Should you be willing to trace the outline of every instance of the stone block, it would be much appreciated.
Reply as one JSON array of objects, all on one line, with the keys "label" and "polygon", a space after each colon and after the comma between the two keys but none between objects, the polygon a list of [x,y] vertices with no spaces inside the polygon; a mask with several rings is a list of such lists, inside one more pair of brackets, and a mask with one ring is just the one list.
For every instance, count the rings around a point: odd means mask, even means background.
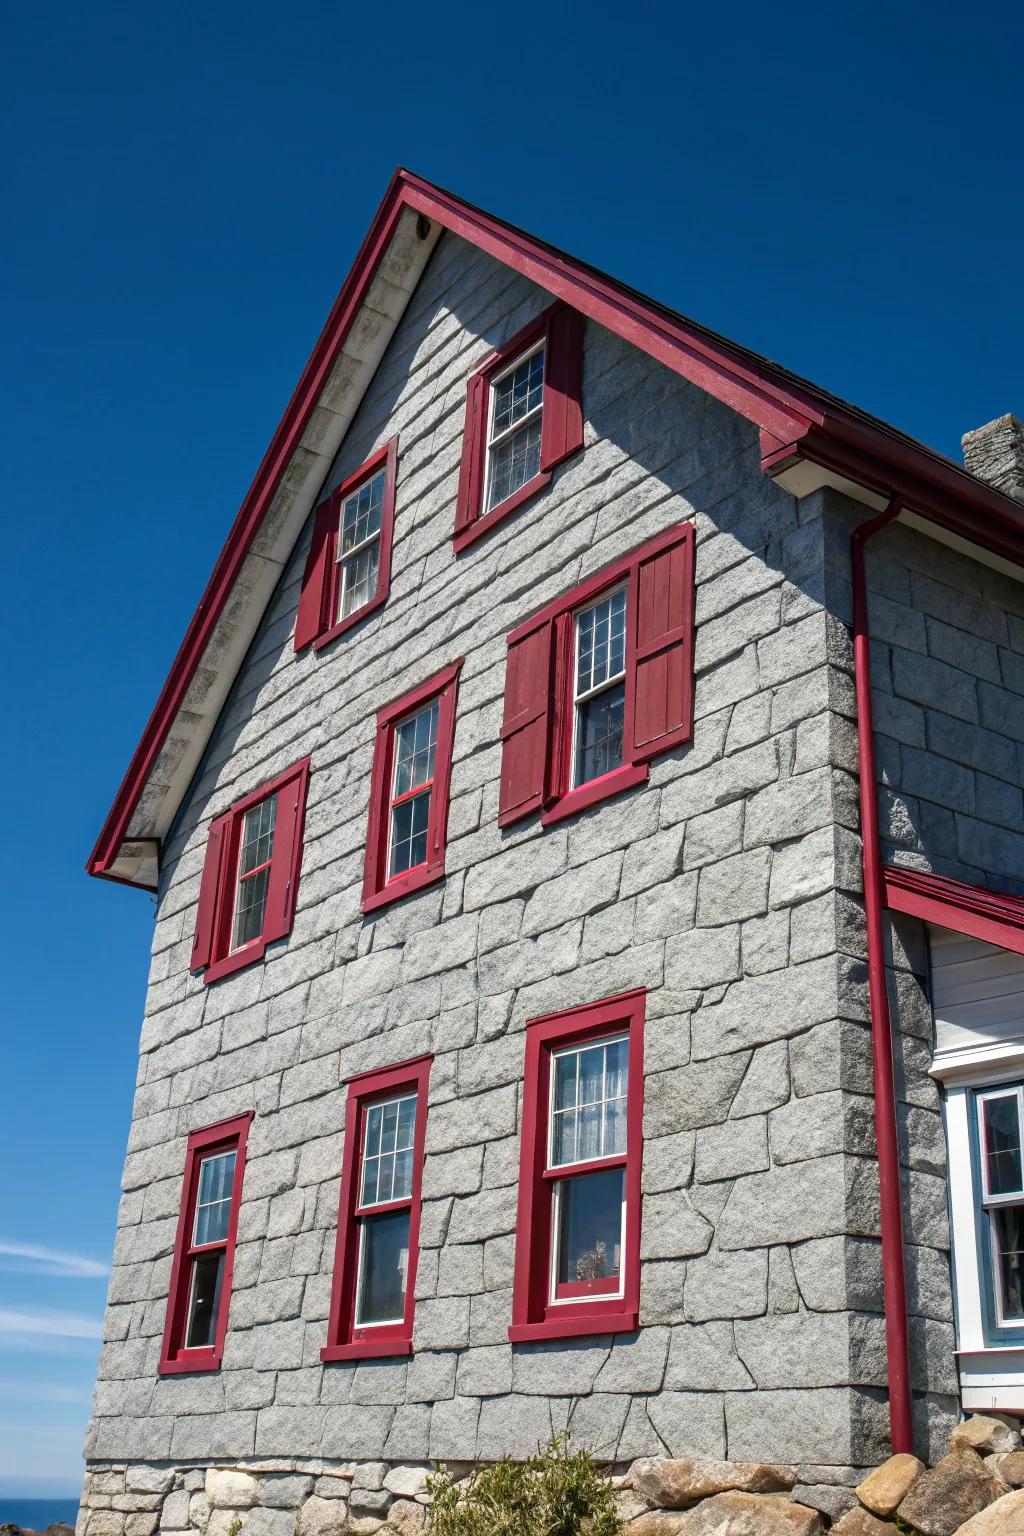
[{"label": "stone block", "polygon": [[710,1252],[688,1263],[684,1304],[687,1321],[701,1323],[724,1319],[760,1317],[767,1308],[768,1251],[763,1248],[728,1253]]},{"label": "stone block", "polygon": [[512,1351],[506,1343],[491,1346],[473,1347],[461,1354],[458,1361],[457,1390],[461,1396],[470,1397],[504,1396],[511,1392],[513,1383],[512,1372]]},{"label": "stone block", "polygon": [[665,1380],[666,1388],[675,1390],[720,1392],[743,1391],[755,1387],[752,1378],[736,1352],[732,1322],[723,1321],[674,1328]]},{"label": "stone block", "polygon": [[787,1042],[779,1041],[759,1047],[753,1052],[741,1083],[733,1099],[729,1113],[730,1117],[739,1119],[765,1113],[785,1103],[790,1096],[789,1051]]},{"label": "stone block", "polygon": [[683,846],[683,869],[691,870],[741,851],[743,844],[743,827],[744,801],[738,800],[693,817],[686,822]]},{"label": "stone block", "polygon": [[642,1185],[644,1193],[658,1193],[687,1186],[692,1178],[695,1150],[695,1137],[692,1131],[684,1131],[645,1141],[642,1174]]},{"label": "stone block", "polygon": [[305,1501],[299,1513],[296,1525],[296,1536],[345,1536],[348,1519],[348,1507],[344,1500],[324,1497],[315,1494]]},{"label": "stone block", "polygon": [[665,949],[666,984],[681,990],[702,989],[733,981],[741,974],[740,949],[740,930],[736,924],[724,927],[694,930],[668,938]]},{"label": "stone block", "polygon": [[645,1140],[721,1123],[726,1120],[750,1059],[747,1053],[739,1052],[713,1060],[650,1075],[645,1082],[644,1127]]},{"label": "stone block", "polygon": [[594,1392],[599,1393],[643,1393],[659,1391],[663,1382],[670,1341],[669,1329],[646,1326],[636,1334],[613,1336],[607,1357],[594,1382]]},{"label": "stone block", "polygon": [[725,1124],[705,1128],[696,1142],[695,1175],[697,1181],[702,1183],[731,1178],[744,1174],[765,1170],[769,1167],[768,1146],[768,1122],[764,1116],[755,1116],[745,1119],[730,1118]]},{"label": "stone block", "polygon": [[683,1392],[666,1390],[646,1400],[647,1414],[662,1443],[673,1457],[703,1457],[723,1459],[725,1455],[724,1400],[705,1392]]},{"label": "stone block", "polygon": [[702,1254],[709,1248],[715,1229],[690,1203],[688,1196],[682,1192],[644,1196],[641,1230],[641,1260],[680,1258]]},{"label": "stone block", "polygon": [[757,848],[751,851],[706,864],[700,872],[696,919],[700,928],[736,922],[764,913],[767,909],[771,853],[768,848]]},{"label": "stone block", "polygon": [[722,1001],[703,1008],[692,1021],[692,1048],[695,1059],[704,1059],[797,1034],[844,1011],[843,967],[832,955],[781,970],[743,979],[730,988]]},{"label": "stone block", "polygon": [[256,1478],[249,1474],[238,1470],[211,1468],[206,1472],[205,1485],[205,1494],[211,1509],[248,1509],[259,1502],[260,1487]]}]

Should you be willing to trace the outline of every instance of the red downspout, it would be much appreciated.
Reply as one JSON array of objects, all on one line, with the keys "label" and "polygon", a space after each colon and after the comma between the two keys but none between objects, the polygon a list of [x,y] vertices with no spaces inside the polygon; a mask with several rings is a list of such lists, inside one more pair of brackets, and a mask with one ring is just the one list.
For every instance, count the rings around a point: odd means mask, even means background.
[{"label": "red downspout", "polygon": [[899,1153],[893,1061],[892,1026],[886,980],[883,922],[885,906],[878,824],[878,805],[870,674],[870,642],[864,545],[867,540],[898,517],[902,505],[896,497],[882,513],[857,527],[852,536],[853,630],[864,888],[867,929],[868,978],[873,1058],[875,1120],[881,1199],[881,1237],[890,1417],[890,1435],[893,1454],[913,1452],[912,1410]]}]

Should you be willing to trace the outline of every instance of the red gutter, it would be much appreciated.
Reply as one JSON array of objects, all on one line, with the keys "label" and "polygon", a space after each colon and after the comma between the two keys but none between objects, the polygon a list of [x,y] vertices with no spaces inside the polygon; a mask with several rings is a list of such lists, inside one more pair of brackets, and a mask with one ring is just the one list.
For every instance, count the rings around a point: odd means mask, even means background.
[{"label": "red gutter", "polygon": [[912,1410],[899,1151],[893,1059],[893,1039],[885,967],[883,920],[886,902],[878,823],[878,804],[870,671],[870,642],[864,545],[873,535],[898,518],[902,504],[895,497],[883,512],[857,527],[852,536],[853,628],[858,744],[860,810],[867,937],[868,975],[873,1061],[875,1123],[880,1183],[881,1236],[891,1441],[893,1454],[913,1452]]}]

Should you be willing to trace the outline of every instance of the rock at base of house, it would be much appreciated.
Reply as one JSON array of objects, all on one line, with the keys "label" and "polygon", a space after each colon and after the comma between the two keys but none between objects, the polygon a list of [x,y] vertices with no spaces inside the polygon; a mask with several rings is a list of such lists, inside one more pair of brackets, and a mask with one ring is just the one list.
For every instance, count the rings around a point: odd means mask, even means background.
[{"label": "rock at base of house", "polygon": [[846,1512],[831,1529],[830,1536],[900,1536],[899,1528],[891,1521],[879,1519],[864,1508],[855,1508]]},{"label": "rock at base of house", "polygon": [[1017,1490],[1002,1497],[961,1527],[956,1536],[1024,1536],[1024,1490]]},{"label": "rock at base of house", "polygon": [[696,1501],[729,1491],[756,1493],[789,1493],[797,1480],[792,1469],[771,1463],[753,1463],[689,1459],[643,1458],[635,1461],[626,1482],[651,1503],[665,1509],[681,1509]]},{"label": "rock at base of house", "polygon": [[886,1518],[893,1514],[926,1469],[924,1464],[915,1456],[904,1452],[893,1456],[869,1474],[856,1488],[856,1494],[862,1505],[875,1516]]},{"label": "rock at base of house", "polygon": [[1008,1491],[1007,1485],[994,1475],[979,1455],[969,1448],[959,1448],[952,1451],[918,1479],[897,1509],[897,1517],[920,1532],[922,1536],[954,1536],[967,1521],[987,1508]]},{"label": "rock at base of house", "polygon": [[779,1494],[764,1494],[730,1491],[713,1496],[686,1511],[643,1515],[626,1527],[630,1536],[726,1536],[812,1536],[824,1536],[825,1525],[819,1512]]},{"label": "rock at base of house", "polygon": [[1019,1452],[1021,1441],[1019,1432],[1003,1420],[987,1415],[976,1414],[956,1426],[950,1435],[949,1442],[951,1449],[967,1447],[982,1454],[991,1453],[1009,1453]]}]

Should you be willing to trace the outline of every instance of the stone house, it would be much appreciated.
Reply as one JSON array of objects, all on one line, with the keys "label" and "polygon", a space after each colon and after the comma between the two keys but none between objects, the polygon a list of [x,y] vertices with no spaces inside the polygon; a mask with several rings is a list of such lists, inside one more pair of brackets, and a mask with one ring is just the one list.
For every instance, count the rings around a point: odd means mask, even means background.
[{"label": "stone house", "polygon": [[427,182],[396,172],[232,529],[88,864],[91,873],[157,892],[152,962],[103,1347],[86,1455],[95,1504],[112,1469],[158,1479],[215,1466],[313,1475],[363,1465],[367,1531],[388,1466],[526,1454],[563,1427],[609,1462],[659,1454],[782,1460],[822,1502],[893,1448],[929,1454],[967,1406],[1024,1411],[1024,825],[1024,443],[1012,416],[967,438],[968,469]]}]

